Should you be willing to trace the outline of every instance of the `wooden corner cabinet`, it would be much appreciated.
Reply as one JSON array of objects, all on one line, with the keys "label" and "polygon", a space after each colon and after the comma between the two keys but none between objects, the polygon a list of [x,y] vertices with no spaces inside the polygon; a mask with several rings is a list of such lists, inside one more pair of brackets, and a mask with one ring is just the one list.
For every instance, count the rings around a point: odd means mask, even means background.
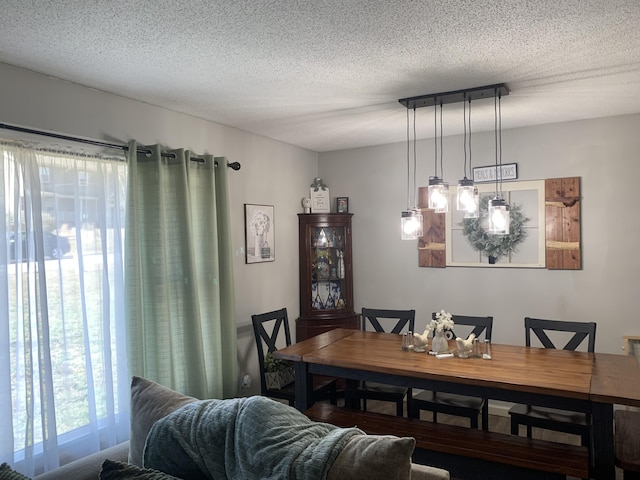
[{"label": "wooden corner cabinet", "polygon": [[354,312],[352,262],[351,213],[333,214],[299,214],[300,307],[300,316],[296,322],[296,341],[300,341],[335,328],[352,328],[357,329],[359,316]]}]

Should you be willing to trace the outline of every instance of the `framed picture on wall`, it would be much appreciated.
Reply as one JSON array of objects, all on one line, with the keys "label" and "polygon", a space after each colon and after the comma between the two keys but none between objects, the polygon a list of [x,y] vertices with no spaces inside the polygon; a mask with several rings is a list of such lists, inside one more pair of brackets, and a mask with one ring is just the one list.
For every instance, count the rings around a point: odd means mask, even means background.
[{"label": "framed picture on wall", "polygon": [[267,262],[275,261],[275,249],[274,240],[275,236],[274,213],[274,206],[270,205],[245,204],[245,258],[247,264]]}]

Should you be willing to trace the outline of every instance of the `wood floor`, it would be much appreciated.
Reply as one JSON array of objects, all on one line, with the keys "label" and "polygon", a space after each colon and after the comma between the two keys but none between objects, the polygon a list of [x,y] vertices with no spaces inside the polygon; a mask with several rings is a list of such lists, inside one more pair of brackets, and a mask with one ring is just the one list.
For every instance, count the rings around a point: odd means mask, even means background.
[{"label": "wood floor", "polygon": [[[550,441],[580,445],[580,437],[573,435],[534,428],[532,434],[534,438]],[[510,434],[510,422],[508,416],[498,415],[489,415],[489,430],[496,432]],[[367,403],[367,410],[391,415],[395,415],[395,404],[388,402],[373,401],[369,400]],[[460,426],[469,427],[469,420],[465,418],[451,416],[439,413],[437,422]],[[420,419],[432,421],[432,413],[422,411]],[[489,479],[490,477],[480,475],[473,479],[451,479],[454,480],[478,480]],[[622,471],[616,467],[616,480],[623,480]],[[521,435],[526,435],[525,427],[521,427]],[[567,477],[567,480],[574,480],[574,477]]]}]

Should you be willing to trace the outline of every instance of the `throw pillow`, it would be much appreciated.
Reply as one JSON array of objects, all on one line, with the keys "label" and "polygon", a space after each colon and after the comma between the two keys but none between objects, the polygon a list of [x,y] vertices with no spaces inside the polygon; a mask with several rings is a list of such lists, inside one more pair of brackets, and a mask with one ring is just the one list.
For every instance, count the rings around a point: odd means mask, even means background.
[{"label": "throw pillow", "polygon": [[129,455],[128,460],[130,464],[142,467],[142,459],[146,438],[154,423],[180,407],[197,399],[180,393],[152,381],[139,377],[133,376],[131,385],[130,418],[131,427],[130,434]]},{"label": "throw pillow", "polygon": [[366,478],[368,480],[386,480],[398,478],[410,478],[411,466],[411,456],[415,447],[415,439],[410,437],[399,437],[387,435],[360,435],[352,438],[338,456],[328,473],[327,480],[358,480]]},{"label": "throw pillow", "polygon": [[125,463],[110,460],[106,459],[103,463],[99,476],[99,480],[180,480],[175,477],[156,470],[143,468]]},{"label": "throw pillow", "polygon": [[30,480],[29,478],[19,473],[14,470],[6,463],[2,463],[0,466],[0,480]]}]

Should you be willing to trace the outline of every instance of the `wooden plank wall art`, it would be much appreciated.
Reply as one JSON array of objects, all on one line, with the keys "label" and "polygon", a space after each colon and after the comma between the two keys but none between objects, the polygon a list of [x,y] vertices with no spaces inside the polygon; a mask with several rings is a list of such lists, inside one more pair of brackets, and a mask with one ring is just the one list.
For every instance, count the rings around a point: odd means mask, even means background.
[{"label": "wooden plank wall art", "polygon": [[437,213],[433,210],[428,208],[428,187],[420,187],[418,193],[418,206],[421,210],[423,217],[423,236],[418,239],[419,267],[431,267],[446,268],[446,263],[445,237],[446,231],[445,222],[446,218],[444,213]]},{"label": "wooden plank wall art", "polygon": [[545,208],[546,230],[546,269],[577,270],[581,269],[581,242],[580,177],[572,177],[564,178],[546,179],[545,184]]},{"label": "wooden plank wall art", "polygon": [[[582,268],[581,259],[581,220],[580,177],[546,179],[544,183],[545,265],[540,264],[538,268],[543,267],[552,270],[578,270]],[[437,213],[427,208],[428,203],[427,199],[428,187],[420,187],[418,193],[418,206],[421,210],[423,215],[423,236],[418,239],[418,254],[420,267],[428,267],[445,268],[447,264],[446,239],[447,232],[446,223],[446,213]],[[484,264],[476,266],[496,267],[507,266],[503,264]]]}]

